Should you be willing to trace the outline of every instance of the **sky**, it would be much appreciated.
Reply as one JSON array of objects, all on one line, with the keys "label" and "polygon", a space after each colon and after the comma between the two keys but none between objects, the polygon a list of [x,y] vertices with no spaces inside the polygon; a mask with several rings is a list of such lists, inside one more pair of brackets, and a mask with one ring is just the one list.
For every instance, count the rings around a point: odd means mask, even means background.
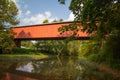
[{"label": "sky", "polygon": [[56,20],[63,19],[65,21],[72,21],[74,19],[74,15],[72,13],[69,9],[69,7],[71,0],[66,0],[66,1],[65,5],[60,4],[58,1],[59,0],[13,0],[16,4],[19,10],[19,13],[17,17],[19,21],[20,21],[19,26],[29,25],[42,24],[42,22],[46,19],[50,20],[48,21],[51,22],[54,20]]}]

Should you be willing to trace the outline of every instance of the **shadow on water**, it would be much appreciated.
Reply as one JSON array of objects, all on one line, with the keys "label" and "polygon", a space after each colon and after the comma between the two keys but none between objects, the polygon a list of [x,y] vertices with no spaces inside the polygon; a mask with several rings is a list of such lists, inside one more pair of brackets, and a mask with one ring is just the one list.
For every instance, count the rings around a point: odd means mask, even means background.
[{"label": "shadow on water", "polygon": [[113,78],[101,71],[99,71],[99,69],[95,67],[95,66],[88,63],[84,60],[79,60],[78,58],[74,57],[60,57],[62,58],[56,57],[51,57],[53,58],[49,58],[38,60],[27,61],[16,63],[12,63],[1,61],[0,62],[1,66],[0,64],[0,80],[17,80],[15,79],[20,80],[114,80]]}]

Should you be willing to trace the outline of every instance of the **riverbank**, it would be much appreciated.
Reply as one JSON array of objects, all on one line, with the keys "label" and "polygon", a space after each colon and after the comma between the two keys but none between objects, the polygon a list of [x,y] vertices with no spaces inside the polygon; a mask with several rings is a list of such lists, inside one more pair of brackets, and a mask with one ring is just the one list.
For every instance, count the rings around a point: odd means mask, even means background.
[{"label": "riverbank", "polygon": [[37,60],[45,58],[47,58],[52,55],[46,53],[42,53],[42,52],[30,49],[18,48],[13,48],[12,52],[8,54],[0,54],[0,60],[9,61],[20,61],[33,60]]},{"label": "riverbank", "polygon": [[108,66],[104,64],[98,64],[97,67],[101,70],[109,74],[115,78],[115,80],[120,80],[120,71],[113,69]]},{"label": "riverbank", "polygon": [[[85,71],[86,73],[85,73],[87,75],[87,73],[91,73],[91,75],[88,75],[88,76],[93,76],[94,75],[98,76],[98,75],[103,75],[103,74],[101,74],[101,72],[100,71],[107,73],[107,74],[105,74],[107,77],[109,77],[109,75],[114,78],[112,80],[120,80],[120,71],[115,70],[107,66],[102,64],[97,64],[93,62],[91,62],[85,59],[81,59],[81,58],[78,59],[80,60],[80,64],[83,65],[85,69],[86,68],[86,71]],[[6,61],[6,62],[24,62],[24,61],[31,61],[31,60],[40,60],[40,59],[48,58],[54,56],[54,55],[48,55],[48,54],[44,54],[44,53],[37,53],[37,54],[0,54],[0,61]],[[107,74],[109,74],[108,76]],[[97,70],[100,70],[100,71]],[[104,77],[104,76],[101,76]],[[81,60],[80,59],[81,59]],[[89,69],[89,70],[88,69]],[[92,72],[92,73],[91,72]]]},{"label": "riverbank", "polygon": [[9,61],[14,61],[12,60],[16,61],[20,61],[33,60],[39,60],[40,59],[47,58],[51,55],[42,54],[44,53],[41,53],[37,54],[23,54],[25,55],[21,54],[0,54],[0,60]]},{"label": "riverbank", "polygon": [[[9,54],[0,54],[0,61],[5,61],[9,62],[7,61],[11,62],[9,61],[14,62],[28,61],[33,60],[38,60],[51,57],[54,56],[56,56],[51,54],[45,53],[41,53],[43,52],[27,49],[15,49],[14,48],[13,53]],[[95,71],[95,76],[96,74],[97,67],[96,69],[97,66],[98,68],[99,69],[104,72],[112,76],[112,78],[113,76],[115,80],[120,80],[120,71],[118,71],[109,67],[108,66],[104,64],[105,65],[101,64],[97,64],[89,61],[85,59],[85,60],[80,61],[81,64],[85,66],[83,67],[86,67],[86,69],[90,69],[89,70],[84,72],[88,72],[90,70],[91,67],[91,71]],[[82,58],[84,57],[80,57],[79,60]],[[97,73],[100,74],[102,73]],[[91,64],[92,63],[94,64]]]},{"label": "riverbank", "polygon": [[[102,72],[106,73],[106,78],[108,76],[112,78],[109,80],[120,80],[120,71],[116,69],[114,69],[105,64],[101,63],[100,64],[98,63],[93,62],[89,61],[85,58],[81,58],[80,60],[80,64],[84,66],[86,68],[86,72],[85,70],[86,74],[88,72],[92,72],[91,75],[94,73],[95,73],[94,75],[100,74],[103,75],[100,73],[96,73],[96,71],[98,71],[98,70]],[[88,69],[90,70],[87,70]]]}]

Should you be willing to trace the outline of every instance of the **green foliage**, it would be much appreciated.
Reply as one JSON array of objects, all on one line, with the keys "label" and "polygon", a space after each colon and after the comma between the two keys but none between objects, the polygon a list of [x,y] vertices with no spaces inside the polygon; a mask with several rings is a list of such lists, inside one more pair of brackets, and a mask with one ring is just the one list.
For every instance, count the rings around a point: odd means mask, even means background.
[{"label": "green foliage", "polygon": [[34,49],[35,48],[33,43],[31,42],[33,41],[21,41],[21,46],[27,49]]},{"label": "green foliage", "polygon": [[[82,70],[81,78],[85,80],[90,80],[88,79],[93,80],[116,80],[119,78],[116,77],[112,77],[114,76],[109,74],[109,70],[106,71],[101,69],[103,67],[99,67],[99,65],[91,62],[83,58],[84,59],[80,59],[80,63]],[[86,76],[88,77],[85,77]]]},{"label": "green foliage", "polygon": [[62,19],[56,20],[56,19],[51,22],[62,22],[64,20]]},{"label": "green foliage", "polygon": [[73,35],[71,36],[74,40],[74,36],[77,36],[77,32],[79,31],[79,27],[77,26],[80,25],[76,22],[73,23],[68,25],[64,25],[64,26],[58,28],[58,32],[59,30],[60,34],[64,34],[64,32],[70,31],[71,32],[72,30]]},{"label": "green foliage", "polygon": [[48,19],[47,19],[42,22],[44,23],[49,23]]},{"label": "green foliage", "polygon": [[61,49],[62,45],[61,47],[62,44],[60,45],[58,44],[63,42],[60,41],[58,41],[52,40],[54,41],[46,40],[39,40],[41,41],[37,41],[35,44],[36,49],[40,51],[52,54],[56,54],[60,53]]},{"label": "green foliage", "polygon": [[[47,55],[45,53],[41,53],[41,52],[32,49],[18,48],[17,47],[16,48],[15,47],[12,49],[12,51],[14,54],[12,54],[13,55],[15,54],[15,55],[41,55],[41,54]],[[4,55],[4,54],[3,55]],[[11,55],[11,54],[10,55]]]},{"label": "green foliage", "polygon": [[93,54],[94,55],[98,54],[98,53],[101,49],[101,43],[99,41],[95,41],[89,40],[87,41],[83,41],[80,48],[80,53],[84,54],[83,55],[87,57]]},{"label": "green foliage", "polygon": [[13,48],[14,55],[15,54],[29,54],[34,52],[35,54],[35,51],[30,49],[17,48]]},{"label": "green foliage", "polygon": [[57,55],[60,55],[58,56],[69,53],[67,51],[67,43],[64,41],[60,40],[58,41],[54,41],[53,46],[53,50],[56,54],[57,52]]},{"label": "green foliage", "polygon": [[89,47],[88,45],[90,44],[89,41],[83,41],[80,47],[80,52],[82,56],[89,55],[90,54],[89,50],[88,46]]},{"label": "green foliage", "polygon": [[19,23],[16,19],[16,15],[18,14],[18,10],[15,4],[12,0],[0,0],[0,28],[3,27],[1,28],[5,27],[15,25]]},{"label": "green foliage", "polygon": [[59,0],[57,1],[61,4],[65,4],[65,0]]},{"label": "green foliage", "polygon": [[75,17],[75,21],[80,21],[83,26],[83,31],[85,31],[90,34],[93,33],[95,33],[94,36],[97,35],[99,36],[99,39],[103,39],[107,37],[105,36],[110,34],[115,30],[120,30],[120,28],[118,27],[120,23],[120,4],[118,0],[114,1],[115,0],[72,0],[70,7],[70,11],[71,9],[75,15],[76,19]]},{"label": "green foliage", "polygon": [[59,19],[60,22],[64,21],[62,20],[64,19]]},{"label": "green foliage", "polygon": [[[88,56],[89,59],[99,63],[103,63],[108,65],[113,68],[120,70],[120,44],[119,46],[120,42],[119,38],[120,40],[120,35],[118,34],[116,35],[111,35],[110,37],[104,44],[96,54],[92,54]],[[88,47],[87,49],[89,49]]]},{"label": "green foliage", "polygon": [[0,30],[1,34],[0,32],[0,45],[1,53],[11,53],[12,51],[13,44],[14,42],[13,43],[12,33],[7,30]]},{"label": "green foliage", "polygon": [[37,43],[35,43],[35,46],[37,50],[51,54],[55,54],[59,56],[63,55],[67,56],[71,56],[71,55],[75,56],[79,55],[80,41],[70,41],[67,39],[65,40],[46,40],[42,41],[41,39],[41,41],[37,41]]},{"label": "green foliage", "polygon": [[0,52],[3,53],[11,53],[13,45],[13,39],[12,37],[13,33],[6,27],[12,27],[10,26],[15,25],[19,23],[16,18],[17,14],[18,14],[18,10],[15,4],[12,0],[0,0],[0,49],[1,51]]},{"label": "green foliage", "polygon": [[99,41],[88,40],[90,41],[83,41],[82,46],[81,44],[80,51],[81,55],[82,55],[88,58],[88,59],[99,63],[103,63],[108,65],[113,68],[120,70],[120,47],[119,43],[120,45],[120,41],[119,38],[120,40],[120,35],[118,34],[116,35],[112,35],[104,44],[103,46]]},{"label": "green foliage", "polygon": [[77,40],[73,41],[70,41],[67,46],[68,46],[68,51],[70,56],[71,55],[78,56],[79,55],[80,57],[81,54],[79,50],[81,45],[81,41]]},{"label": "green foliage", "polygon": [[99,54],[101,54],[103,55],[101,56],[105,58],[101,58],[98,60],[101,62],[103,62],[116,69],[119,69],[120,71],[120,44],[119,46],[120,42],[120,35],[118,34],[116,35],[112,35],[106,42],[104,46]]},{"label": "green foliage", "polygon": [[[119,38],[120,34],[120,1],[118,0],[72,0],[70,5],[69,9],[72,10],[72,11],[75,16],[75,21],[76,21],[81,24],[78,24],[83,26],[83,27],[82,31],[87,33],[91,35],[92,39],[96,40],[91,43],[82,45],[84,47],[80,49],[82,51],[88,55],[89,54],[90,54],[89,57],[90,58],[98,62],[103,62],[111,66],[118,67],[119,67],[120,64],[117,63],[120,63],[120,50],[119,52],[120,46],[120,36]],[[72,30],[70,26],[67,30],[70,29]],[[76,29],[77,31],[77,28]],[[86,51],[83,51],[84,50]]]},{"label": "green foliage", "polygon": [[120,57],[120,44],[119,46],[120,42],[120,34],[116,34],[118,35],[113,35],[106,41],[105,45],[106,46],[102,48],[106,49],[104,51],[109,53],[109,55],[112,55],[115,59],[119,59]]},{"label": "green foliage", "polygon": [[52,53],[51,50],[52,52],[51,48],[52,50],[52,46],[50,41],[46,40],[45,41],[43,40],[38,40],[40,41],[36,41],[36,43],[34,45],[36,50],[39,51],[48,53]]}]

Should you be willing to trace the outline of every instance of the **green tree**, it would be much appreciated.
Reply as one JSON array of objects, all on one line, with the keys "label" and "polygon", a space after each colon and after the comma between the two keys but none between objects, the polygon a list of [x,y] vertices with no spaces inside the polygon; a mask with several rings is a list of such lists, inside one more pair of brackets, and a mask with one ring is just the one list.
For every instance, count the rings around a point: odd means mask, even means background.
[{"label": "green tree", "polygon": [[63,20],[64,19],[59,19],[59,22],[62,22]]},{"label": "green tree", "polygon": [[21,41],[21,46],[27,49],[34,49],[34,43],[31,41]]},{"label": "green tree", "polygon": [[[110,39],[114,39],[112,38],[114,35],[115,39],[116,39],[116,44],[118,41],[118,43],[120,42],[120,39],[118,39],[117,40],[116,38],[117,38],[119,38],[120,34],[120,1],[118,0],[72,0],[72,1],[69,8],[71,9],[74,14],[76,18],[75,17],[75,21],[79,22],[83,27],[83,29],[81,29],[89,34],[91,34],[91,36],[96,37],[94,38],[101,42],[101,47],[104,47],[102,46],[107,45],[107,43]],[[114,45],[112,46],[115,47],[110,49],[118,48]],[[119,54],[120,56],[120,52],[119,50],[117,53],[119,52]],[[119,44],[117,45],[118,46],[120,47]],[[110,40],[111,42],[113,40]],[[114,52],[113,54],[115,54]],[[119,56],[117,55],[115,55],[117,56]]]},{"label": "green tree", "polygon": [[105,39],[111,36],[111,34],[116,34],[120,33],[120,26],[119,28],[120,22],[120,1],[118,0],[72,0],[71,4],[69,8],[71,9],[69,10],[72,10],[75,15],[75,21],[79,21],[83,27],[83,31],[85,31],[89,34],[93,33],[93,36],[97,36],[97,38],[101,39]]},{"label": "green tree", "polygon": [[59,0],[57,1],[61,3],[59,4],[65,4],[65,0]]},{"label": "green tree", "polygon": [[[120,22],[120,1],[118,0],[72,0],[70,5],[69,8],[73,13],[75,16],[75,22],[80,23],[78,24],[71,25],[65,28],[68,28],[66,29],[62,29],[65,30],[72,30],[72,31],[76,29],[79,29],[74,25],[82,25],[83,27],[82,31],[85,32],[86,32],[91,35],[94,36],[99,39],[104,39],[104,40],[111,36],[112,34],[116,34],[120,33],[120,26],[119,28]],[[58,0],[59,2],[63,2],[63,0]],[[78,31],[80,30],[75,30]]]},{"label": "green tree", "polygon": [[47,19],[42,22],[44,23],[49,23],[49,20]]},{"label": "green tree", "polygon": [[[70,25],[67,27],[59,29],[59,31],[63,31],[62,32],[69,30],[75,31],[79,31],[77,26],[78,25],[82,25],[83,26],[82,31],[87,33],[90,34],[91,37],[93,37],[92,39],[96,40],[95,42],[91,42],[94,44],[85,44],[89,47],[90,46],[92,46],[92,52],[91,53],[97,52],[93,50],[97,50],[98,51],[97,53],[99,54],[94,54],[94,59],[96,59],[98,61],[102,61],[108,64],[110,64],[114,66],[113,64],[120,66],[119,64],[120,62],[120,43],[120,0],[72,0],[69,9],[72,11],[75,16],[75,17],[74,21],[77,22],[77,25],[76,24],[72,26]],[[61,1],[63,0],[59,0],[59,2]],[[87,50],[91,50],[91,49],[87,49]],[[93,49],[96,48],[98,49]],[[90,51],[86,51],[88,52]],[[97,46],[94,46],[95,45]]]},{"label": "green tree", "polygon": [[[63,48],[63,41],[49,40],[38,40],[40,41],[36,41],[35,46],[36,50],[38,50],[44,52],[50,53],[53,54],[54,53],[55,54],[59,54],[60,56],[63,49],[62,46]],[[52,22],[60,22],[64,20],[62,19],[58,19],[60,20],[55,20]],[[47,19],[42,22],[44,23],[49,23],[49,21]]]},{"label": "green tree", "polygon": [[10,27],[10,26],[18,24],[20,22],[16,19],[17,13],[18,15],[18,10],[15,4],[12,0],[0,0],[0,28]]},{"label": "green tree", "polygon": [[11,52],[13,44],[13,40],[12,36],[13,34],[9,28],[14,25],[18,24],[20,22],[16,19],[18,12],[18,10],[15,4],[12,0],[0,0],[0,47],[1,53],[4,52],[2,53],[7,53]]},{"label": "green tree", "polygon": [[57,22],[56,18],[55,20],[51,21],[53,22]]}]

